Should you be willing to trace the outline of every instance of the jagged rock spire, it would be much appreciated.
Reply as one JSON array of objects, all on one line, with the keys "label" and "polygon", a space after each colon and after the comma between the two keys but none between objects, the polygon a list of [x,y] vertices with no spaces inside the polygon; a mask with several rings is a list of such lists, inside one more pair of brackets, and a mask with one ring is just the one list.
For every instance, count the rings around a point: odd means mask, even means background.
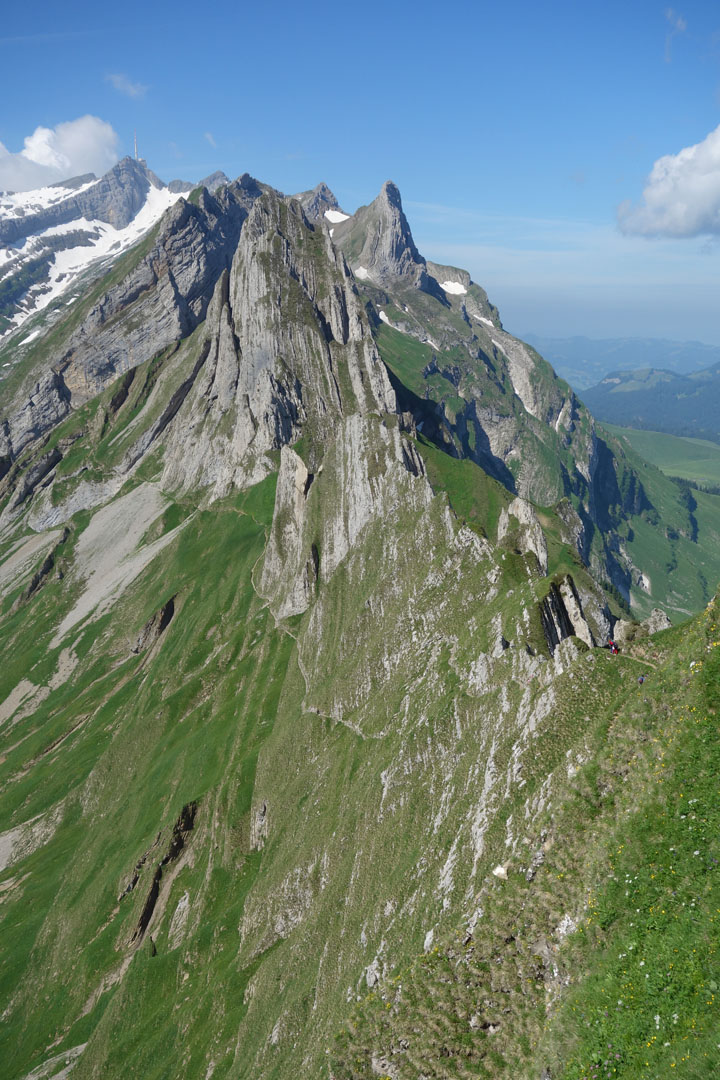
[{"label": "jagged rock spire", "polygon": [[359,208],[355,215],[335,228],[334,242],[343,250],[355,274],[362,279],[368,279],[380,285],[397,284],[399,279],[419,289],[437,295],[444,303],[444,296],[428,273],[425,262],[414,242],[409,224],[403,210],[399,188],[389,179],[384,184],[378,196],[369,206]]}]

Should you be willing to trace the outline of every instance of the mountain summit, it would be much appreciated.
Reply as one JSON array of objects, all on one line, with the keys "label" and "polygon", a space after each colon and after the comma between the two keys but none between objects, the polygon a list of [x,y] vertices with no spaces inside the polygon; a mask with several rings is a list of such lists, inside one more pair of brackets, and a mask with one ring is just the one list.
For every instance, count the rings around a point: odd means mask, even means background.
[{"label": "mountain summit", "polygon": [[379,285],[404,283],[432,294],[442,300],[442,295],[428,275],[425,261],[418,252],[402,207],[400,192],[392,181],[386,181],[376,199],[368,206],[362,207],[351,217],[336,226],[333,237],[336,244],[344,253],[356,277],[362,280],[369,280]]}]

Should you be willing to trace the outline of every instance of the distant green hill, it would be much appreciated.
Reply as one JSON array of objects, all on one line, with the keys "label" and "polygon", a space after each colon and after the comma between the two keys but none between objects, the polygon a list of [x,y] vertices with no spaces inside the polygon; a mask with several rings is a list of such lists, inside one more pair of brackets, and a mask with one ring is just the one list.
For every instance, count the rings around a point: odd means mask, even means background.
[{"label": "distant green hill", "polygon": [[596,386],[583,392],[583,400],[596,418],[604,422],[629,427],[663,432],[679,436],[705,439],[720,444],[720,362],[708,368],[688,375],[679,375],[668,371],[652,368],[637,371],[619,370],[610,373]]},{"label": "distant green hill", "polygon": [[560,376],[565,379],[579,392],[595,385],[611,371],[625,371],[652,368],[683,374],[687,374],[707,368],[720,361],[720,347],[696,341],[683,342],[650,338],[591,339],[586,337],[555,338],[529,333],[523,336],[553,367]]},{"label": "distant green hill", "polygon": [[636,452],[667,475],[691,481],[705,487],[720,485],[720,447],[715,443],[707,440],[679,437],[661,432],[620,427],[616,425],[606,424],[605,426],[616,438],[625,439]]}]

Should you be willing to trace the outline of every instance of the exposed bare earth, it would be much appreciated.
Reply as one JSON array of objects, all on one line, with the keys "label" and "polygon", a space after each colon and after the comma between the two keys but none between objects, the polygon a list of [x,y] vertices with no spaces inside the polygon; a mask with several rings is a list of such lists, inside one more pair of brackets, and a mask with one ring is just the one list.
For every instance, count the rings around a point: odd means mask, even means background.
[{"label": "exposed bare earth", "polygon": [[156,486],[145,483],[97,511],[78,542],[76,553],[76,575],[85,582],[84,590],[75,604],[59,625],[50,646],[55,648],[69,631],[93,613],[95,618],[103,614],[152,560],[177,534],[183,526],[138,549],[138,545],[148,528],[162,514],[169,502]]}]

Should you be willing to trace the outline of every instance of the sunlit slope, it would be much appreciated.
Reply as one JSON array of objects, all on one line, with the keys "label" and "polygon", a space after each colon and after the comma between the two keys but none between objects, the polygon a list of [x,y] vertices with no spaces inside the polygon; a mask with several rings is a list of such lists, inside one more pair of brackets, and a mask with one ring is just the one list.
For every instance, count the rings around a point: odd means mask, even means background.
[{"label": "sunlit slope", "polygon": [[[347,984],[356,985],[379,950],[402,954],[445,914],[444,899],[466,894],[474,863],[497,857],[492,847],[484,854],[475,792],[478,755],[494,745],[488,793],[497,788],[487,822],[505,805],[503,775],[535,760],[523,731],[554,668],[549,658],[532,660],[521,642],[492,658],[500,633],[544,644],[534,605],[538,587],[522,556],[500,553],[499,561],[452,525],[440,497],[403,514],[390,531],[378,521],[328,587],[320,606],[278,628],[253,585],[272,512],[273,483],[199,514],[171,501],[143,538],[142,548],[179,529],[105,615],[55,638],[84,593],[73,575],[73,559],[93,518],[77,517],[56,561],[66,577],[48,581],[11,615],[18,589],[5,600],[3,700],[26,693],[11,716],[3,765],[2,819],[19,828],[4,877],[4,998],[9,1076],[23,1076],[52,1052],[86,1045],[74,1074],[183,1076],[216,1064],[218,1075],[288,1074],[304,1062],[323,1060],[323,1042],[341,1018]],[[390,543],[400,560],[369,571],[371,553]],[[506,585],[488,605],[487,573],[500,584],[504,557],[515,598]],[[443,869],[453,847],[468,851],[454,876]],[[159,635],[158,616],[172,599],[172,618]],[[418,755],[416,767],[407,775],[401,763]],[[416,577],[419,561],[428,572],[423,586]],[[533,672],[538,689],[529,693],[524,683]],[[316,1017],[312,1040],[301,1036]],[[483,682],[497,667],[496,686]]]},{"label": "sunlit slope", "polygon": [[381,1073],[395,1078],[528,1077],[547,1075],[564,1080],[674,1076],[704,1080],[720,1068],[718,1037],[718,908],[720,904],[720,851],[716,792],[720,750],[717,727],[720,680],[718,605],[716,600],[695,622],[634,645],[628,652],[595,664],[583,701],[569,678],[558,695],[555,734],[562,739],[563,724],[582,734],[582,747],[569,741],[566,762],[549,778],[520,847],[507,849],[497,876],[486,879],[479,896],[483,916],[458,920],[454,930],[424,943],[408,965],[395,967],[351,1009],[334,1042],[331,1057],[333,1076],[358,1080]]},{"label": "sunlit slope", "polygon": [[665,433],[606,425],[605,426],[617,439],[626,439],[640,455],[662,470],[667,475],[687,479],[703,486],[720,485],[720,446],[707,440],[673,436]]}]

